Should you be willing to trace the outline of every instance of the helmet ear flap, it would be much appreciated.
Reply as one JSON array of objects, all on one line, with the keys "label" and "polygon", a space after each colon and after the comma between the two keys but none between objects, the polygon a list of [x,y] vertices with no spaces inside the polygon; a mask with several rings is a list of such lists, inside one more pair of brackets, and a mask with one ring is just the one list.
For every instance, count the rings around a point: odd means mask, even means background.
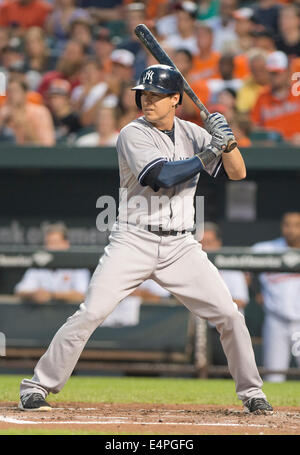
[{"label": "helmet ear flap", "polygon": [[135,95],[135,100],[136,104],[139,109],[142,109],[141,100],[141,90],[136,90]]}]

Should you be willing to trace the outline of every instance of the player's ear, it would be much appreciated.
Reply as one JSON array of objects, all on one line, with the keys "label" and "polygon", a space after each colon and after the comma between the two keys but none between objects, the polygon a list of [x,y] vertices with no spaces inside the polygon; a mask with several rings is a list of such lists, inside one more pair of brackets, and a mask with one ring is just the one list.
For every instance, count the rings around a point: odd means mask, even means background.
[{"label": "player's ear", "polygon": [[180,99],[180,94],[178,93],[176,93],[172,95],[172,106],[176,108],[178,104]]}]

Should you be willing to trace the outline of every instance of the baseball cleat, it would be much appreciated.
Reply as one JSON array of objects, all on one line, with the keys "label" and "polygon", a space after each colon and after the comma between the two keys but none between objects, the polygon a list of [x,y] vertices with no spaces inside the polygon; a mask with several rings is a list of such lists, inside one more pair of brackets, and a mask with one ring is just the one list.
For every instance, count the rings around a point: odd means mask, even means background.
[{"label": "baseball cleat", "polygon": [[245,412],[249,413],[258,414],[263,414],[268,415],[273,414],[273,409],[266,399],[262,398],[251,398],[244,404],[244,408]]},{"label": "baseball cleat", "polygon": [[51,411],[52,408],[49,403],[46,402],[43,396],[39,393],[33,393],[22,396],[19,403],[18,408],[23,411]]}]

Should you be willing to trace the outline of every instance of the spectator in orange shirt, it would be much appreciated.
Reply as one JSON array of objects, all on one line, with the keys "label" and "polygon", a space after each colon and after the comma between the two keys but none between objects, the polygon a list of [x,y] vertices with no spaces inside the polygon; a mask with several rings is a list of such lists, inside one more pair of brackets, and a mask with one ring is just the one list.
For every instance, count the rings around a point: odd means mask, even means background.
[{"label": "spectator in orange shirt", "polygon": [[[174,62],[177,67],[186,80],[190,83],[191,87],[196,94],[203,103],[207,104],[210,93],[207,84],[205,80],[199,79],[193,82],[191,79],[191,70],[193,61],[193,57],[191,53],[186,49],[180,49],[175,52],[173,56]],[[199,110],[191,99],[187,96],[185,96],[182,101],[182,105],[178,105],[176,115],[183,119],[194,122],[200,125],[203,125],[201,118],[199,114]]]},{"label": "spectator in orange shirt", "polygon": [[48,15],[52,11],[52,7],[48,2],[41,0],[11,0],[9,1],[5,1],[0,7],[0,26],[8,27],[15,26],[25,29],[34,26],[38,26],[43,28]]},{"label": "spectator in orange shirt", "polygon": [[269,130],[274,130],[278,132],[288,141],[295,145],[300,145],[300,135],[299,131],[300,119],[300,96],[292,90],[289,66],[287,56],[281,51],[276,51],[268,55],[266,62],[266,66],[269,73],[270,81],[269,86],[264,93],[260,95],[252,111],[252,120],[257,127],[263,128]]},{"label": "spectator in orange shirt", "polygon": [[213,44],[213,32],[212,28],[207,25],[203,24],[199,22],[196,28],[196,39],[199,51],[198,55],[194,56],[193,61],[193,65],[191,71],[190,80],[193,81],[201,79],[207,79],[212,78],[217,76],[219,72],[218,68],[218,64],[220,57],[220,53],[213,50],[212,46]]},{"label": "spectator in orange shirt", "polygon": [[0,127],[7,127],[13,132],[16,144],[27,145],[54,146],[55,142],[55,136],[53,124],[50,112],[45,106],[31,103],[27,101],[27,87],[25,83],[13,80],[9,82],[7,89],[7,98],[6,102],[2,107],[0,111]]},{"label": "spectator in orange shirt", "polygon": [[234,57],[229,54],[227,55],[225,54],[220,57],[218,68],[219,68],[220,76],[219,78],[213,78],[208,80],[207,84],[210,91],[210,102],[215,103],[220,92],[227,88],[234,90],[235,92],[241,88],[243,82],[240,78],[236,78],[234,74]]}]

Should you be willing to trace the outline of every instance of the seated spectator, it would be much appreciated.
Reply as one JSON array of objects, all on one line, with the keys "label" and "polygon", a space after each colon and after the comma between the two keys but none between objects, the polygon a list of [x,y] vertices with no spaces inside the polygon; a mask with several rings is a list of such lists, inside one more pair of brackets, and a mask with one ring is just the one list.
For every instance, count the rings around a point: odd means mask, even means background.
[{"label": "seated spectator", "polygon": [[107,24],[107,23],[115,21],[119,21],[122,16],[123,12],[123,1],[121,0],[77,0],[80,7],[88,11],[91,16],[95,22]]},{"label": "seated spectator", "polygon": [[55,70],[45,73],[38,89],[39,93],[46,99],[47,94],[52,80],[57,78],[62,79],[68,80],[71,84],[72,89],[80,84],[79,77],[79,73],[83,65],[86,58],[85,46],[81,43],[73,40],[69,40],[66,45],[56,65]]},{"label": "seated spectator", "polygon": [[134,79],[134,62],[135,58],[132,52],[125,49],[115,49],[111,54],[110,58],[111,60],[111,72],[107,75],[106,79],[108,86],[108,90],[110,94],[115,95],[117,105],[117,98],[120,96],[123,84]]},{"label": "seated spectator", "polygon": [[120,49],[124,49],[130,52],[134,55],[133,70],[133,74],[131,78],[137,81],[141,73],[146,67],[147,53],[144,46],[136,35],[135,30],[136,26],[142,23],[146,24],[146,8],[144,3],[139,2],[135,3],[131,3],[126,6],[124,13],[124,18],[127,32],[127,36],[123,38],[117,47]]},{"label": "seated spectator", "polygon": [[210,91],[210,103],[215,103],[217,99],[219,93],[223,90],[227,88],[234,90],[235,92],[240,89],[243,83],[241,79],[234,77],[234,57],[231,55],[221,55],[218,66],[221,77],[207,80],[207,84]]},{"label": "seated spectator", "polygon": [[43,105],[44,103],[43,97],[37,92],[33,88],[35,87],[36,79],[35,75],[32,76],[32,71],[27,71],[26,62],[16,62],[8,68],[7,81],[13,80],[25,83],[28,87],[27,96],[27,101],[36,104]]},{"label": "seated spectator", "polygon": [[237,97],[236,106],[238,111],[245,113],[250,112],[256,102],[258,97],[266,87],[269,81],[269,75],[266,66],[266,55],[264,51],[255,50],[249,57],[249,61],[250,75],[243,84],[237,93]]},{"label": "seated spectator", "polygon": [[275,34],[279,33],[278,32],[279,20],[279,16],[281,7],[276,0],[258,0],[258,5],[255,6],[253,15],[252,20],[263,28]]},{"label": "seated spectator", "polygon": [[80,117],[83,126],[89,126],[93,124],[98,107],[108,91],[108,84],[104,82],[100,64],[94,59],[90,58],[84,62],[84,63],[79,74],[79,78],[80,84],[72,91],[71,100],[75,111],[77,111]]},{"label": "seated spectator", "polygon": [[9,43],[9,29],[4,27],[0,27],[0,68],[2,65],[2,55],[3,49],[5,49]]},{"label": "seated spectator", "polygon": [[31,27],[26,31],[24,39],[25,62],[27,69],[27,78],[30,89],[37,90],[40,84],[42,79],[42,75],[46,72],[52,70],[55,63],[53,59],[50,55],[50,51],[47,45],[46,38],[42,29],[38,27]]},{"label": "seated spectator", "polygon": [[169,10],[169,0],[150,0],[152,1],[147,1],[145,2],[146,6],[146,16],[148,20],[151,20],[156,21],[161,18],[168,14]]},{"label": "seated spectator", "polygon": [[52,7],[48,2],[41,0],[13,0],[9,1],[6,1],[0,5],[0,26],[9,27],[18,27],[21,29],[26,29],[33,26],[37,26],[43,28],[48,15],[52,11]]},{"label": "seated spectator", "polygon": [[[213,44],[213,33],[212,28],[199,22],[196,28],[196,35],[199,51],[198,55],[194,56],[192,69],[190,79],[192,81],[220,78],[219,65],[220,57],[220,53],[213,50],[212,46]],[[240,79],[245,77],[249,74],[248,59],[244,54],[233,55],[233,78]]]},{"label": "seated spectator", "polygon": [[211,112],[220,111],[222,112],[229,124],[230,124],[233,118],[236,113],[236,93],[233,89],[229,88],[225,88],[219,92],[216,99],[216,103],[215,105],[211,104],[209,104],[209,108]]},{"label": "seated spectator", "polygon": [[48,16],[46,24],[46,31],[49,36],[53,37],[54,41],[54,46],[58,51],[62,49],[69,38],[70,29],[70,25],[72,21],[80,17],[87,18],[91,18],[88,12],[80,8],[76,8],[76,0],[55,0],[55,7],[52,13]]},{"label": "seated spectator", "polygon": [[268,71],[270,80],[269,85],[265,91],[258,97],[257,101],[252,110],[251,116],[254,126],[268,130],[274,130],[278,132],[283,136],[285,140],[295,145],[300,145],[300,139],[299,129],[300,119],[300,97],[293,95],[291,88],[291,81],[288,60],[287,56],[281,51],[277,51],[268,55],[266,62],[266,66]]},{"label": "seated spectator", "polygon": [[70,39],[77,41],[81,43],[85,46],[86,51],[90,56],[93,52],[93,48],[92,41],[93,43],[92,27],[92,23],[89,17],[80,16],[72,20],[71,19],[70,27],[70,31],[69,35]]},{"label": "seated spectator", "polygon": [[282,51],[291,57],[300,57],[300,8],[292,4],[291,5],[287,5],[281,8],[279,16],[279,37],[276,42],[277,49]]},{"label": "seated spectator", "polygon": [[193,57],[193,67],[192,65],[190,80],[193,81],[201,79],[202,80],[217,77],[218,73],[218,65],[220,57],[220,53],[213,50],[213,31],[211,27],[201,23],[197,23],[195,34],[199,53]]},{"label": "seated spectator", "polygon": [[54,79],[51,83],[48,95],[48,101],[49,107],[52,113],[55,130],[56,140],[58,142],[66,141],[66,142],[70,143],[74,142],[76,135],[82,127],[78,114],[72,110],[70,95],[71,95],[71,87],[68,81],[61,79]]},{"label": "seated spectator", "polygon": [[233,12],[233,16],[235,20],[235,32],[238,38],[237,43],[237,47],[236,49],[238,53],[248,52],[253,46],[253,36],[251,32],[254,30],[254,24],[251,19],[253,15],[253,9],[246,7],[242,7]]},{"label": "seated spectator", "polygon": [[250,119],[248,115],[240,113],[235,112],[230,120],[229,124],[234,133],[235,137],[240,148],[245,147],[251,147],[252,143],[250,138],[252,130],[252,124]]},{"label": "seated spectator", "polygon": [[41,28],[37,27],[31,27],[26,31],[24,39],[25,45],[26,63],[29,70],[35,71],[39,73],[43,73],[52,69],[53,62],[50,58],[50,51],[47,45],[45,32]]},{"label": "seated spectator", "polygon": [[195,30],[197,7],[194,2],[188,1],[181,1],[175,4],[175,12],[177,33],[168,35],[163,41],[162,44],[165,47],[176,50],[180,48],[181,49],[186,49],[194,55],[198,54],[198,49],[195,34]]},{"label": "seated spectator", "polygon": [[[235,270],[222,270],[218,269],[229,290],[233,300],[237,305],[241,313],[243,313],[245,307],[249,301],[249,295],[247,283],[245,275],[243,272]],[[222,240],[220,228],[217,224],[210,222],[206,222],[204,226],[204,233],[200,232],[196,233],[196,239],[201,243],[202,247],[205,252],[215,251],[219,250],[222,246]],[[204,236],[201,239],[201,234]]]},{"label": "seated spectator", "polygon": [[96,119],[95,126],[96,131],[82,136],[76,141],[76,145],[83,147],[90,146],[94,147],[109,146],[115,146],[119,134],[116,109],[113,104],[112,108],[104,102],[102,106],[98,108]]},{"label": "seated spectator", "polygon": [[140,317],[140,306],[144,301],[148,301],[152,303],[159,303],[162,299],[166,299],[170,297],[170,293],[150,278],[141,284],[131,295],[125,298],[105,320],[101,325],[101,327],[108,327],[134,326],[139,323]]},{"label": "seated spectator", "polygon": [[235,51],[238,45],[238,38],[235,31],[235,20],[232,15],[237,8],[237,0],[220,0],[219,15],[205,21],[213,30],[213,49],[221,53]]},{"label": "seated spectator", "polygon": [[0,127],[8,127],[13,133],[16,143],[20,145],[28,145],[53,146],[55,143],[55,135],[54,128],[50,112],[45,106],[31,103],[27,99],[27,85],[23,82],[11,80],[8,84],[7,89],[7,98],[5,103],[0,110]]},{"label": "seated spectator", "polygon": [[[90,278],[90,273],[88,269],[61,269],[29,268],[25,273],[22,279],[15,287],[15,292],[21,299],[39,304],[49,303],[52,300],[60,300],[67,303],[79,303],[84,301]],[[47,227],[44,238],[44,248],[49,251],[68,251],[70,244],[67,235],[67,230],[62,224],[54,224]]]},{"label": "seated spectator", "polygon": [[205,21],[205,20],[213,18],[219,15],[219,7],[220,1],[218,0],[202,0],[201,2],[197,2],[198,4],[197,16],[196,17],[198,21]]},{"label": "seated spectator", "polygon": [[252,32],[253,40],[253,47],[260,50],[267,52],[265,53],[270,53],[276,51],[275,35],[273,33],[266,30],[255,30]]},{"label": "seated spectator", "polygon": [[[188,50],[184,49],[179,49],[174,53],[173,57],[175,64],[185,79],[189,82],[191,87],[196,94],[202,102],[206,105],[208,101],[210,92],[209,91],[206,81],[201,79],[194,81],[193,78],[194,73],[192,72],[193,64],[193,56]],[[181,118],[186,120],[191,121],[203,126],[203,123],[199,114],[199,110],[193,101],[188,96],[184,96],[182,100],[182,105],[177,106],[177,111],[176,115]]]},{"label": "seated spectator", "polygon": [[7,45],[2,48],[1,65],[0,69],[2,73],[4,73],[7,77],[8,69],[8,68],[15,64],[16,63],[24,63],[25,59],[21,41],[20,39],[10,39]]},{"label": "seated spectator", "polygon": [[120,95],[118,99],[118,103],[116,108],[118,117],[118,130],[120,130],[126,125],[143,114],[138,108],[135,102],[135,98],[131,89],[134,85],[134,82],[124,82],[122,85]]},{"label": "seated spectator", "polygon": [[113,50],[114,50],[115,46],[112,41],[111,34],[109,29],[104,27],[100,27],[96,32],[94,37],[93,46],[93,51],[96,59],[100,62],[102,67],[102,71],[107,75],[111,72],[112,63],[110,58]]}]

